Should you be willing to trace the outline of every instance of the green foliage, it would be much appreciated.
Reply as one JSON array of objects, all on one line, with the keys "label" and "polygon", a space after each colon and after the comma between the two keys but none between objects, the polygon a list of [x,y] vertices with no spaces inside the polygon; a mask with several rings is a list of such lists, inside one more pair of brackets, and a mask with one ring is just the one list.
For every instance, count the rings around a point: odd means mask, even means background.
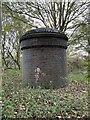
[{"label": "green foliage", "polygon": [[83,73],[83,71],[87,71],[87,68],[86,63],[87,65],[85,58],[83,56],[75,55],[72,54],[71,57],[69,54],[67,58],[67,63],[68,73],[72,72],[76,72],[81,71],[79,72]]},{"label": "green foliage", "polygon": [[7,32],[11,30],[12,26],[13,25],[7,24],[6,23],[3,27],[5,32],[6,30]]},{"label": "green foliage", "polygon": [[75,80],[83,82],[87,82],[87,77],[86,79],[87,75],[87,71],[77,71],[75,72],[74,70],[73,74],[71,71],[68,76],[70,80]]},{"label": "green foliage", "polygon": [[44,118],[67,117],[87,117],[88,115],[88,108],[87,95],[88,97],[87,88],[87,84],[79,81],[77,82],[75,79],[75,78],[70,82],[68,87],[64,88],[56,89],[43,89],[40,87],[36,88],[32,88],[28,87],[29,86],[23,88],[22,86],[21,79],[21,71],[19,70],[6,70],[3,75],[2,99],[3,103],[2,106],[2,117],[5,118],[28,118],[33,117],[40,118]]},{"label": "green foliage", "polygon": [[[89,37],[90,39],[89,34],[89,28],[88,24],[84,24],[80,26],[77,30],[77,32],[76,30],[74,34],[73,35],[73,40],[69,41],[70,46],[71,45],[74,45],[76,51],[77,50],[82,50],[86,52],[88,52],[89,40],[90,42]],[[77,45],[78,45],[78,46],[77,47]]]},{"label": "green foliage", "polygon": [[[20,52],[21,54],[20,47],[20,39],[21,37],[27,30],[32,28],[31,24],[28,24],[28,19],[26,19],[26,17],[16,12],[15,12],[8,7],[11,3],[7,2],[3,2],[2,5],[2,44],[1,42],[2,46],[2,62],[3,66],[5,69],[10,68],[19,68],[20,70]],[[16,4],[16,5],[19,3],[12,3],[13,5]]]}]

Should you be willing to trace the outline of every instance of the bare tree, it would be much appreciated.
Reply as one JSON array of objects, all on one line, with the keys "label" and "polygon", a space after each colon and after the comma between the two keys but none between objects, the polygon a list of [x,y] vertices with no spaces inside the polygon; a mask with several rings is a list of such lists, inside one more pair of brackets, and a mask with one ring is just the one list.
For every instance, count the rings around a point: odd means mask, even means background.
[{"label": "bare tree", "polygon": [[[79,27],[84,24],[86,24],[82,18],[82,14],[84,16],[86,16],[86,13],[88,1],[84,2],[74,2],[76,1],[71,2],[70,0],[64,0],[56,2],[52,0],[50,2],[44,1],[46,0],[40,1],[40,0],[37,2],[23,2],[7,3],[3,3],[4,8],[5,6],[6,12],[8,8],[8,10],[11,16],[11,17],[24,23],[30,25],[28,26],[38,27],[42,27],[35,23],[34,25],[33,21],[39,21],[40,25],[41,24],[41,22],[44,27],[48,27],[57,29],[61,32],[67,33],[67,34],[71,36],[75,30]],[[16,55],[19,56],[19,54]],[[18,34],[19,36],[19,31]],[[10,53],[9,55],[11,56]],[[21,32],[20,34],[22,34]]]},{"label": "bare tree", "polygon": [[[12,12],[10,12],[8,8],[5,8],[5,6],[2,6],[3,13],[2,22],[2,52],[1,50],[2,54],[2,62],[3,66],[5,69],[14,67],[18,67],[20,70],[20,46],[19,42],[21,35],[22,37],[23,32],[24,32],[28,29],[28,25],[18,19],[20,15],[19,16],[16,12],[16,14],[12,14]],[[29,27],[30,29],[30,26]]]},{"label": "bare tree", "polygon": [[[1,23],[2,19],[1,20],[2,16],[2,12],[1,8],[2,10],[2,5],[0,1],[0,96],[1,94],[2,89],[1,91],[2,87],[2,65],[1,52],[1,33],[2,27]],[[0,119],[2,119],[2,112],[0,112]],[[2,105],[1,108],[2,110]]]},{"label": "bare tree", "polygon": [[[22,5],[24,4],[19,3],[18,6],[18,8],[16,4],[9,5],[11,4],[7,5],[6,5],[11,11],[27,16],[30,18],[33,18],[35,20],[39,20],[45,27],[49,27],[57,29],[61,32],[66,32],[66,30],[73,29],[71,30],[75,29],[82,24],[83,24],[82,22],[78,24],[79,23],[77,23],[73,25],[73,22],[76,21],[77,21],[81,14],[83,14],[87,8],[86,4],[88,4],[88,2],[82,2],[78,3],[74,1],[75,2],[70,2],[70,0],[66,1],[67,0],[63,0],[59,2],[51,1],[52,2],[47,2],[44,0],[45,1],[33,2],[26,2],[25,6]],[[38,25],[37,26],[38,28]]]},{"label": "bare tree", "polygon": [[90,2],[88,5],[88,20],[87,18],[88,24],[88,76],[90,79]]}]

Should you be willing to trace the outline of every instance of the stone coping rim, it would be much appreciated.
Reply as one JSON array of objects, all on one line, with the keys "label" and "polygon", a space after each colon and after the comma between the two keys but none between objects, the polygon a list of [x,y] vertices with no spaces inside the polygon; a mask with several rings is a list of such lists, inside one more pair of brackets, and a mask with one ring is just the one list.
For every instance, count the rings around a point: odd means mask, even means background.
[{"label": "stone coping rim", "polygon": [[28,32],[22,36],[20,40],[20,42],[27,39],[38,38],[42,37],[40,38],[45,37],[51,37],[58,38],[62,38],[68,41],[68,38],[65,34],[56,32],[42,32],[30,33]]}]

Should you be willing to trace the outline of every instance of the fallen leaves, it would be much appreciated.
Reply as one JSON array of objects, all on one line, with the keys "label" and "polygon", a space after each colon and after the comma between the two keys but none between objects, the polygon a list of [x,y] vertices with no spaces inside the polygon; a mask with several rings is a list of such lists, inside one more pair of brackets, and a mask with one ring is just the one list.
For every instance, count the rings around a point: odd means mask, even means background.
[{"label": "fallen leaves", "polygon": [[2,101],[0,98],[0,103],[1,105],[3,100],[2,116],[5,117],[13,117],[14,119],[15,115],[17,118],[23,117],[22,118],[34,117],[34,116],[38,118],[39,117],[45,118],[50,117],[55,117],[59,118],[66,117],[68,118],[77,117],[83,118],[88,116],[88,102],[87,98],[88,96],[87,85],[78,81],[79,82],[75,81],[76,80],[70,82],[68,87],[58,89],[52,90],[54,89],[48,89],[48,90],[40,88],[40,87],[36,89],[27,87],[28,88],[24,88],[21,86],[21,82],[20,80],[21,78],[19,74],[19,71],[12,71],[12,73],[7,71],[4,75],[3,87],[2,94]]}]

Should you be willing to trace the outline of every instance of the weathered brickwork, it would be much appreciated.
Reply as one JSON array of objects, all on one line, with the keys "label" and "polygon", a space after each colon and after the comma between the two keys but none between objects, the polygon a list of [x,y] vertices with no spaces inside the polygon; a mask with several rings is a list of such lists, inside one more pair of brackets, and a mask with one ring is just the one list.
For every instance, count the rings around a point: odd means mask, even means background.
[{"label": "weathered brickwork", "polygon": [[[39,85],[46,88],[51,88],[49,87],[57,88],[66,86],[68,83],[67,77],[66,60],[66,56],[67,40],[63,38],[57,37],[52,34],[52,36],[48,37],[46,36],[46,32],[44,37],[40,36],[36,38],[35,36],[32,38],[21,41],[21,47],[23,56],[22,60],[23,78],[23,83],[24,85],[28,85],[32,87],[38,85]],[[55,34],[57,34],[56,32]]]}]

